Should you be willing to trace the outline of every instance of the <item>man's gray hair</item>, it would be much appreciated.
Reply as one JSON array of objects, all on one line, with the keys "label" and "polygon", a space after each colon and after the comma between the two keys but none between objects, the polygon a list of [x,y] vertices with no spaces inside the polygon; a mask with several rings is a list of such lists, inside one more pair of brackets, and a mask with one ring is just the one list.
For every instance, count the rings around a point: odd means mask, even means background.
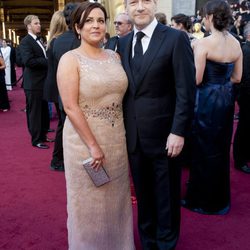
[{"label": "man's gray hair", "polygon": [[133,23],[130,18],[127,12],[122,12],[118,13],[116,17],[119,17],[117,16],[122,15],[126,17],[127,19],[128,24],[134,25],[133,24]]}]

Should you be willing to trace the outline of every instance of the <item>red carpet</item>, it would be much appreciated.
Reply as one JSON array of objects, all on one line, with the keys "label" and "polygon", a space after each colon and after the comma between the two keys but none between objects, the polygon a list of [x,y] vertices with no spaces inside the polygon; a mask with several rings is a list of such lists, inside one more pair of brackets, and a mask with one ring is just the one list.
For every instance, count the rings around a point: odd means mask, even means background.
[{"label": "red carpet", "polygon": [[[17,250],[21,249],[44,250],[67,250],[67,240],[66,217],[66,198],[64,173],[51,171],[49,168],[53,146],[52,142],[49,150],[43,150],[32,147],[30,141],[30,137],[27,130],[25,113],[21,110],[25,105],[25,100],[23,90],[19,87],[14,87],[14,91],[8,92],[11,103],[11,111],[4,113],[0,112],[0,129],[1,133],[0,142],[0,150],[1,154],[0,163],[0,249]],[[235,170],[231,166],[231,180],[232,208],[229,214],[225,216],[209,216],[196,214],[182,208],[182,217],[181,234],[177,250],[246,250],[250,249],[250,240],[249,236],[250,226],[250,201],[249,197],[250,187],[250,175],[239,172]],[[137,249],[140,250],[136,222],[134,230]],[[183,170],[183,192],[185,187],[184,183],[187,178],[187,170]],[[52,129],[56,127],[56,121],[52,120],[51,125]],[[136,206],[134,203],[134,217],[136,221]],[[55,135],[51,132],[51,137]]]}]

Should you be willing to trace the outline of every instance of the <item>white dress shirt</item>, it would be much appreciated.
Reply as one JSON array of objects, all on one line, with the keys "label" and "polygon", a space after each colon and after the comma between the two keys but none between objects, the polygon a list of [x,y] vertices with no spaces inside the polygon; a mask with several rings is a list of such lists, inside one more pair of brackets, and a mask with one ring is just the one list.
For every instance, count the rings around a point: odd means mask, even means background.
[{"label": "white dress shirt", "polygon": [[142,38],[141,43],[142,41],[143,54],[147,51],[152,35],[158,23],[155,17],[154,19],[148,26],[141,30],[138,30],[134,25],[134,35],[132,43],[132,48],[133,46],[132,53],[132,57],[134,57],[134,47],[136,43],[136,35],[138,31],[140,31],[144,33],[146,35]]}]

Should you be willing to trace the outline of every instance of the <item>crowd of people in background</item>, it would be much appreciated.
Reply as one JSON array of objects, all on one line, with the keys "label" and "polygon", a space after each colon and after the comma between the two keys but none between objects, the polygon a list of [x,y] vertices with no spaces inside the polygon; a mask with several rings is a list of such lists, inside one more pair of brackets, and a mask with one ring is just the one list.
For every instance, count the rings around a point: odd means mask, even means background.
[{"label": "crowd of people in background", "polygon": [[[250,173],[250,168],[247,163],[250,159],[249,147],[250,107],[250,5],[248,0],[237,4],[228,5],[227,1],[217,0],[208,1],[195,15],[189,16],[184,13],[177,13],[168,20],[164,12],[156,12],[157,1],[125,0],[126,12],[118,13],[113,22],[115,34],[112,38],[106,29],[107,12],[101,4],[85,2],[81,3],[68,3],[62,11],[56,11],[52,17],[50,25],[50,35],[45,47],[40,38],[41,26],[39,16],[29,15],[23,20],[28,34],[22,39],[17,53],[10,41],[2,39],[0,54],[0,111],[7,112],[10,108],[8,93],[16,84],[15,63],[22,58],[18,65],[23,67],[23,87],[26,99],[27,127],[31,137],[31,145],[40,149],[49,149],[47,142],[55,142],[51,161],[49,165],[52,170],[65,171],[67,188],[69,242],[71,249],[91,249],[88,244],[101,248],[112,249],[134,249],[132,230],[128,164],[130,165],[138,203],[138,226],[143,249],[174,249],[178,241],[180,222],[180,205],[197,213],[223,215],[230,211],[230,149],[233,132],[233,122],[235,118],[239,119],[233,145],[234,168],[245,173]],[[82,171],[82,159],[92,157],[92,167],[97,170],[107,165],[107,171],[113,181],[99,189],[94,186],[86,173]],[[190,167],[190,174],[184,199],[180,202],[180,167]],[[46,134],[50,131],[49,110],[51,103],[55,106],[58,119],[55,139],[48,138]],[[91,201],[84,205],[85,196]],[[98,200],[99,205],[91,204],[93,200]],[[142,12],[145,18],[137,18]],[[111,228],[116,222],[118,227]]]}]

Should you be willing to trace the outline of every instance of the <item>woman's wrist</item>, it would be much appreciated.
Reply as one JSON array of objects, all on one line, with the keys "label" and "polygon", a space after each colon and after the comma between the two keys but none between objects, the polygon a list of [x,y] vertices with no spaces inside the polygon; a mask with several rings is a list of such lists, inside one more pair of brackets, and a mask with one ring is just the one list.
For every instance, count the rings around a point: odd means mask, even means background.
[{"label": "woman's wrist", "polygon": [[88,143],[88,146],[89,150],[90,150],[96,147],[97,145],[96,141],[91,141],[93,142]]}]

